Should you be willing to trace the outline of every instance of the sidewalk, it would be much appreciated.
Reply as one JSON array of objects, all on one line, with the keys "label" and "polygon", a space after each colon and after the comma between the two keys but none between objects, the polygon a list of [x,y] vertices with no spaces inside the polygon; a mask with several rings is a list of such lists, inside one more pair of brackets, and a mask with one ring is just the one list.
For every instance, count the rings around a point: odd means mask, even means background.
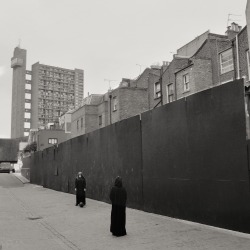
[{"label": "sidewalk", "polygon": [[96,250],[100,249],[109,250],[128,249],[135,250],[180,249],[184,250],[195,249],[199,250],[208,249],[215,250],[219,249],[232,250],[250,250],[250,235],[203,225],[185,221],[178,220],[167,217],[131,209],[127,209],[127,222],[126,227],[128,235],[123,237],[117,238],[111,235],[109,231],[111,206],[105,203],[87,199],[87,204],[85,208],[75,207],[75,195],[55,191],[31,184],[27,184],[19,188],[0,188],[0,210],[5,212],[0,214],[1,225],[0,230],[0,245],[3,244],[3,250],[39,250],[45,249],[52,250],[73,249]]}]

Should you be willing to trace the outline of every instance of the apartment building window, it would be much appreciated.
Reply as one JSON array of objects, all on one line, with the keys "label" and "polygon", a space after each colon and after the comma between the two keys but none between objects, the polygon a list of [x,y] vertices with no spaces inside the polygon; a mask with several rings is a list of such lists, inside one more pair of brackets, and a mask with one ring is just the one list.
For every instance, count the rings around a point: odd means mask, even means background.
[{"label": "apartment building window", "polygon": [[27,84],[26,82],[25,87],[26,90],[31,90],[31,84]]},{"label": "apartment building window", "polygon": [[31,75],[30,74],[26,74],[26,80],[31,80]]},{"label": "apartment building window", "polygon": [[167,86],[167,103],[173,102],[174,100],[174,84],[173,83],[168,85]]},{"label": "apartment building window", "polygon": [[116,97],[113,97],[113,111],[116,111],[117,109],[118,102]]},{"label": "apartment building window", "polygon": [[247,61],[248,75],[248,82],[250,79],[250,59],[249,50],[246,51]]},{"label": "apartment building window", "polygon": [[184,88],[184,92],[187,91],[189,91],[190,88],[189,83],[189,74],[185,74],[184,76],[183,74],[183,80]]},{"label": "apartment building window", "polygon": [[31,114],[26,112],[24,114],[24,118],[29,119],[31,118]]},{"label": "apartment building window", "polygon": [[48,141],[49,144],[57,144],[58,140],[57,142],[57,138],[49,138]]},{"label": "apartment building window", "polygon": [[234,69],[233,58],[233,54],[232,49],[229,49],[221,53],[220,54],[220,58],[221,74],[223,74],[233,70]]},{"label": "apartment building window", "polygon": [[161,87],[160,82],[156,82],[158,83],[155,83],[154,87],[155,99],[158,98],[162,97],[161,96]]},{"label": "apartment building window", "polygon": [[29,93],[25,93],[25,99],[26,99],[30,100],[31,98],[31,94]]},{"label": "apartment building window", "polygon": [[31,104],[29,103],[25,103],[25,109],[31,109]]},{"label": "apartment building window", "polygon": [[99,118],[99,124],[101,127],[102,123],[102,115],[100,115]]},{"label": "apartment building window", "polygon": [[29,130],[30,127],[30,123],[28,122],[24,122],[24,128],[28,128]]}]

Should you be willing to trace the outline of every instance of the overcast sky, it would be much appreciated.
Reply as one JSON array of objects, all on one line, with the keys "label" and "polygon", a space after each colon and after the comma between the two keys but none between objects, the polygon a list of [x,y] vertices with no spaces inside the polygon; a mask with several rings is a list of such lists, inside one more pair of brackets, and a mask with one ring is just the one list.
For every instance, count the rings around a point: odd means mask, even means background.
[{"label": "overcast sky", "polygon": [[27,69],[29,70],[34,63],[39,62],[45,64],[73,69],[78,67],[85,70],[85,80],[84,95],[97,93],[102,94],[108,90],[109,83],[103,79],[117,80],[110,83],[112,88],[116,87],[123,78],[134,78],[140,74],[140,68],[137,64],[141,65],[141,70],[155,63],[165,61],[171,61],[174,52],[179,48],[209,29],[212,33],[225,34],[229,14],[236,14],[229,17],[244,27],[246,23],[245,16],[246,0],[187,0],[72,0],[0,0],[0,24],[1,28],[0,51],[0,138],[9,138],[11,129],[11,104],[12,82],[12,71],[10,63],[14,48],[21,42],[21,48],[27,49]]}]

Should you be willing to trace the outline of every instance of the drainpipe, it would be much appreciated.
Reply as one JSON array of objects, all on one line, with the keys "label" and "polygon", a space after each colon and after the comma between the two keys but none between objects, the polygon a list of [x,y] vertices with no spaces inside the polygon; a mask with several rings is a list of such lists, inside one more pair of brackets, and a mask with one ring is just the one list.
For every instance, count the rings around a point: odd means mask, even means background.
[{"label": "drainpipe", "polygon": [[112,94],[110,92],[109,96],[110,100],[110,106],[109,104],[110,108],[109,106],[110,110],[110,126],[112,124],[112,120],[111,107]]},{"label": "drainpipe", "polygon": [[161,107],[163,104],[163,89],[162,91],[163,87],[162,77],[163,75],[163,66],[162,64],[160,71],[160,81],[161,95]]},{"label": "drainpipe", "polygon": [[237,54],[236,44],[234,43],[237,42],[233,40],[232,43],[232,51],[233,61],[234,75],[233,80],[236,80],[237,78],[237,57],[236,59],[237,55],[235,57],[235,54]]},{"label": "drainpipe", "polygon": [[176,73],[174,73],[174,81],[175,95],[175,101],[177,101],[177,87],[176,84],[177,86],[176,77]]},{"label": "drainpipe", "polygon": [[240,79],[240,73],[239,58],[239,45],[238,38],[238,34],[236,34],[236,55],[237,69],[237,75],[236,79]]}]

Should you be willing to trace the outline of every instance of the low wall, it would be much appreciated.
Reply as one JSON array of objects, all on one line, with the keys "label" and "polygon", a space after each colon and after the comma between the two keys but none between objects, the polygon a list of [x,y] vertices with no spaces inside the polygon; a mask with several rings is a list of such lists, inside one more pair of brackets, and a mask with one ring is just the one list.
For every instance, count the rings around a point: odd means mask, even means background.
[{"label": "low wall", "polygon": [[77,137],[58,145],[58,147],[50,147],[41,152],[33,153],[31,159],[31,182],[60,191],[74,193],[74,183],[77,172],[82,171],[87,181],[87,196],[97,200],[109,202],[109,191],[117,175],[121,175],[129,197],[128,206],[142,209],[142,179],[141,132],[139,115],[130,119],[119,122],[112,125],[82,136]]},{"label": "low wall", "polygon": [[74,182],[77,171],[82,171],[87,181],[87,197],[109,203],[109,191],[117,174],[122,176],[128,195],[128,206],[147,211],[221,227],[250,233],[250,217],[249,158],[246,136],[244,94],[244,88],[243,81],[235,81],[196,94],[142,114],[141,119],[137,116],[124,120],[88,134],[74,138],[61,144],[57,148],[52,147],[32,155],[30,159],[31,173],[31,182],[60,191],[74,193]]}]

